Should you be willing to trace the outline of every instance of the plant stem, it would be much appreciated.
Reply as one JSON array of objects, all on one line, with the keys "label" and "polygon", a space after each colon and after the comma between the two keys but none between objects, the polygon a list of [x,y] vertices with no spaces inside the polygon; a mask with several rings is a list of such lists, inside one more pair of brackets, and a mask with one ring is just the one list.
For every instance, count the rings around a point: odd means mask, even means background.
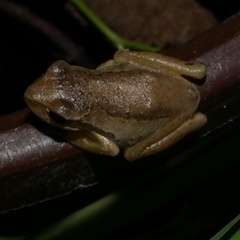
[{"label": "plant stem", "polygon": [[124,39],[120,37],[115,33],[102,21],[84,4],[82,0],[70,0],[87,18],[90,21],[110,40],[118,49],[129,48],[137,50],[146,51],[156,51],[160,50],[160,47],[155,47],[140,43]]}]

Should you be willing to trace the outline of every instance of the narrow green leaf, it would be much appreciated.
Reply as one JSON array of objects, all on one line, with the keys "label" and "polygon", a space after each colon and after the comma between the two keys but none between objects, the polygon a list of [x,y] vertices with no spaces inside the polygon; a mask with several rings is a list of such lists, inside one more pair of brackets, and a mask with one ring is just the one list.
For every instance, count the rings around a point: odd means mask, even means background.
[{"label": "narrow green leaf", "polygon": [[151,52],[157,51],[161,49],[160,47],[155,47],[140,43],[124,39],[120,37],[115,33],[102,21],[84,4],[82,0],[70,0],[85,16],[88,20],[92,22],[106,37],[107,39],[113,43],[116,47],[116,48],[121,49],[127,48],[144,51],[153,51]]}]

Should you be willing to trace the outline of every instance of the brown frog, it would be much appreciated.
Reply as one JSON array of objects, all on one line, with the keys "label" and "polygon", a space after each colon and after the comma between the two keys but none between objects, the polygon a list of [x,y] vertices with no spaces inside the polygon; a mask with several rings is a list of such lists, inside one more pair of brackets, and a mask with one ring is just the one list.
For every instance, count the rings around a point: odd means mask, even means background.
[{"label": "brown frog", "polygon": [[115,53],[113,59],[101,64],[96,70],[92,70],[77,66],[71,66],[63,61],[58,61],[49,67],[46,73],[28,87],[24,95],[25,100],[30,109],[43,120],[57,127],[68,130],[66,140],[79,148],[96,153],[114,156],[119,153],[119,148],[123,148],[126,160],[132,161],[162,151],[175,143],[189,133],[203,126],[207,121],[206,115],[196,111],[200,100],[199,93],[195,86],[179,75],[185,75],[200,79],[205,76],[205,65],[196,63],[192,64],[155,53],[122,50]]}]

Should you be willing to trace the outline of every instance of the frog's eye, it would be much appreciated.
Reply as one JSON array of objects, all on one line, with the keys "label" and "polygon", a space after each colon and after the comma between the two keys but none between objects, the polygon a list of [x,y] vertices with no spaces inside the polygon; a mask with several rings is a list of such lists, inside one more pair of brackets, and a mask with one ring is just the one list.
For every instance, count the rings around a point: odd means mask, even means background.
[{"label": "frog's eye", "polygon": [[47,108],[47,112],[49,117],[52,122],[59,125],[63,125],[67,123],[67,120],[63,117],[48,109]]}]

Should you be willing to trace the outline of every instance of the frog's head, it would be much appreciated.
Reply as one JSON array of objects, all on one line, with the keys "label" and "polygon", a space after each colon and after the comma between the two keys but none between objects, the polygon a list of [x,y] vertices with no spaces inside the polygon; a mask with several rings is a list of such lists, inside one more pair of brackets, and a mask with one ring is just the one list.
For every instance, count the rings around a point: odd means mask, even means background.
[{"label": "frog's head", "polygon": [[82,117],[88,114],[90,110],[90,102],[89,95],[84,93],[81,89],[76,90],[75,78],[70,65],[63,61],[56,62],[48,68],[47,72],[38,79],[32,84],[28,87],[24,94],[25,101],[30,109],[32,111],[39,117],[50,124],[64,129],[79,130],[81,122]]}]

